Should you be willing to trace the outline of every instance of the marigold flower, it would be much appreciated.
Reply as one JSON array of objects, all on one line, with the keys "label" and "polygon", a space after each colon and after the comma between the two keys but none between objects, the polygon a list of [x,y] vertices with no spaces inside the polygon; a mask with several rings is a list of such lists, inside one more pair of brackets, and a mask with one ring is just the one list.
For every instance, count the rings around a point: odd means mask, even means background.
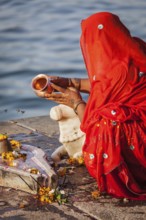
[{"label": "marigold flower", "polygon": [[0,134],[0,141],[6,140],[8,137],[8,136],[4,134]]},{"label": "marigold flower", "polygon": [[21,143],[18,141],[12,139],[11,141],[10,139],[10,143],[13,149],[18,148],[20,148],[21,147]]},{"label": "marigold flower", "polygon": [[98,199],[100,196],[100,191],[96,190],[96,191],[91,192],[91,194],[94,199]]}]

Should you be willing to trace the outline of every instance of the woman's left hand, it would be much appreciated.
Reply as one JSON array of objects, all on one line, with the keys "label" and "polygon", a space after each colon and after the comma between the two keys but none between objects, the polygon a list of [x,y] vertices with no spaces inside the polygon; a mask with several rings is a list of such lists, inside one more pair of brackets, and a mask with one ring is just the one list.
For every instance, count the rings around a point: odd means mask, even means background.
[{"label": "woman's left hand", "polygon": [[79,92],[79,91],[72,87],[67,88],[63,88],[59,86],[52,83],[51,82],[51,87],[56,91],[58,92],[53,92],[50,94],[45,91],[41,92],[35,92],[38,96],[46,99],[49,100],[53,101],[57,103],[66,105],[74,109],[75,106],[78,101],[82,100],[82,98]]}]

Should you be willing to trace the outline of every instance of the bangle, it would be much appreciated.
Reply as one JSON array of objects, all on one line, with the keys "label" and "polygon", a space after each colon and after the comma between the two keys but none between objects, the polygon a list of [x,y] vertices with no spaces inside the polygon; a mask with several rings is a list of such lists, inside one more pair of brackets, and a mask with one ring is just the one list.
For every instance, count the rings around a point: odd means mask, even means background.
[{"label": "bangle", "polygon": [[77,114],[77,109],[78,107],[81,103],[86,104],[83,100],[78,101],[76,104],[75,102],[75,106],[74,109],[73,109],[76,114]]}]

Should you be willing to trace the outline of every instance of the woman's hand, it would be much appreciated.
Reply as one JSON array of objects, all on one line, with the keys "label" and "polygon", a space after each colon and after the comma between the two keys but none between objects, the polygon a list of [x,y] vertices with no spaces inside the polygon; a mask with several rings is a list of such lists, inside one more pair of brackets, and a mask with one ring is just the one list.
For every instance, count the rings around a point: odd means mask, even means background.
[{"label": "woman's hand", "polygon": [[55,84],[51,84],[51,85],[54,89],[55,91],[59,91],[57,92],[59,93],[55,92],[51,94],[47,94],[46,92],[45,97],[46,99],[54,101],[60,104],[63,104],[68,106],[74,109],[75,105],[78,101],[82,100],[82,98],[79,92],[79,91],[74,88],[70,87],[66,88],[63,88]]},{"label": "woman's hand", "polygon": [[74,88],[71,87],[67,88],[66,89],[61,87],[54,84],[51,84],[51,85],[54,90],[59,92],[48,93],[45,91],[39,92],[35,92],[38,96],[46,99],[49,100],[53,101],[57,103],[66,105],[74,109],[75,113],[78,114],[80,121],[82,121],[84,114],[86,103],[83,101],[81,96],[78,90]]},{"label": "woman's hand", "polygon": [[56,91],[58,92],[54,92],[50,94],[45,91],[39,92],[36,91],[35,93],[40,97],[45,98],[45,99],[53,101],[57,103],[66,105],[74,109],[77,102],[78,102],[83,99],[82,98],[79,92],[79,91],[74,88],[70,87],[68,88],[64,88],[52,83],[51,82],[51,87]]}]

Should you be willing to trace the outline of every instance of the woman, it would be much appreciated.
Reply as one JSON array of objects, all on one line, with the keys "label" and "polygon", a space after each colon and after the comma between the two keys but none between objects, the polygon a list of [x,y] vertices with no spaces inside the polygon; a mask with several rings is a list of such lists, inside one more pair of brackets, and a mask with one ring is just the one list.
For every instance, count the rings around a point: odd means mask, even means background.
[{"label": "woman", "polygon": [[[83,149],[83,153],[86,166],[89,172],[97,181],[100,192],[106,192],[114,197],[123,198],[127,198],[135,200],[146,200],[146,107],[146,44],[141,40],[131,36],[129,31],[121,22],[117,16],[107,12],[93,14],[93,15],[82,21],[82,33],[80,41],[84,59],[88,73],[89,79],[69,79],[52,77],[52,87],[61,93],[43,94],[46,98],[72,107],[78,115],[81,121],[81,128],[86,134],[86,140]],[[87,104],[83,101],[79,91],[90,93]],[[69,89],[73,87],[76,89]]]}]

